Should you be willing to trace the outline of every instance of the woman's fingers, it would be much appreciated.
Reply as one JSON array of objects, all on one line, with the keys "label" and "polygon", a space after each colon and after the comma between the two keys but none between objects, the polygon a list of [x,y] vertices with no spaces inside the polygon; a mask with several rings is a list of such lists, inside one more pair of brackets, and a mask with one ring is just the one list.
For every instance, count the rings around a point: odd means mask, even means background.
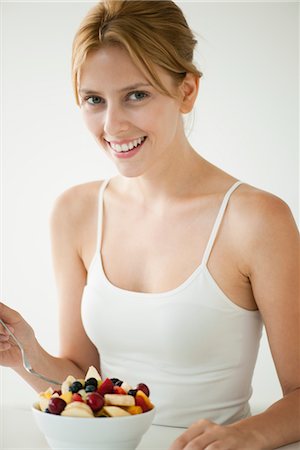
[{"label": "woman's fingers", "polygon": [[6,335],[9,331],[15,335],[17,339],[18,339],[22,342],[23,346],[26,345],[29,347],[34,337],[34,332],[31,326],[26,322],[22,316],[18,311],[14,310],[3,303],[0,302],[0,318],[4,324],[4,326],[0,324],[0,334]]},{"label": "woman's fingers", "polygon": [[175,440],[169,450],[241,450],[239,449],[248,450],[257,450],[262,448],[262,442],[258,440],[257,435],[247,435],[247,440],[246,442],[244,432],[237,427],[219,425],[208,420],[200,420],[194,424]]},{"label": "woman's fingers", "polygon": [[[0,318],[4,321],[6,325],[10,326],[19,321],[20,321],[21,317],[19,313],[6,305],[2,302],[0,302]],[[2,328],[4,328],[1,324]]]},{"label": "woman's fingers", "polygon": [[5,343],[0,342],[0,352],[6,351],[10,349],[11,347],[11,346],[10,342],[3,342]]},{"label": "woman's fingers", "polygon": [[[21,321],[22,317],[19,313],[6,305],[2,302],[0,302],[0,318],[5,324],[8,329],[13,333],[15,332],[15,329],[13,325],[16,325]],[[5,328],[1,322],[0,323],[0,335],[9,336],[9,331]]]},{"label": "woman's fingers", "polygon": [[[10,334],[9,332],[1,323],[0,321],[0,323],[0,336],[8,336],[9,338]],[[14,333],[14,329],[11,325],[5,324],[9,329],[12,333]]]},{"label": "woman's fingers", "polygon": [[193,440],[200,435],[209,427],[213,425],[211,421],[203,419],[202,419],[192,425],[183,433],[176,439],[172,445],[169,450],[182,450]]},{"label": "woman's fingers", "polygon": [[4,342],[8,341],[10,337],[8,333],[4,334],[0,334],[0,343],[3,342]]},{"label": "woman's fingers", "polygon": [[[5,351],[11,348],[11,343],[10,341],[11,337],[8,331],[4,328],[4,331],[0,330],[0,351]],[[13,327],[9,327],[10,329]]]},{"label": "woman's fingers", "polygon": [[11,340],[11,338],[8,332],[6,330],[2,333],[0,330],[0,351],[5,351],[10,349],[12,345],[10,338]]}]

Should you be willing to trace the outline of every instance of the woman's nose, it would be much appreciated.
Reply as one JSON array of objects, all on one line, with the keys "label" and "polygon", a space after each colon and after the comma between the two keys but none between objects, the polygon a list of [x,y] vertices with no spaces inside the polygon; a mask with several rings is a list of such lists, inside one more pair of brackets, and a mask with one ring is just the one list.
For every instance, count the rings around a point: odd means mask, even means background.
[{"label": "woman's nose", "polygon": [[112,137],[117,136],[122,132],[128,130],[128,119],[126,113],[120,106],[115,106],[111,105],[106,108],[104,120],[104,132],[108,135]]}]

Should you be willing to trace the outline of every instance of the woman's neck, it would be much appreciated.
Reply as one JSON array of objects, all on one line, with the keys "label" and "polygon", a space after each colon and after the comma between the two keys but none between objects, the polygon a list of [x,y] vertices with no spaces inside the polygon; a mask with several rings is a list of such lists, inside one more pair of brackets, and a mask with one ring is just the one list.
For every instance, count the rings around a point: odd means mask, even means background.
[{"label": "woman's neck", "polygon": [[132,199],[144,205],[151,204],[152,206],[156,205],[158,209],[162,208],[170,202],[186,198],[201,181],[201,179],[207,177],[207,166],[209,163],[202,158],[188,143],[184,149],[181,148],[180,155],[169,159],[168,164],[161,164],[152,168],[140,176],[129,178],[122,176],[118,177],[123,192],[127,191]]}]

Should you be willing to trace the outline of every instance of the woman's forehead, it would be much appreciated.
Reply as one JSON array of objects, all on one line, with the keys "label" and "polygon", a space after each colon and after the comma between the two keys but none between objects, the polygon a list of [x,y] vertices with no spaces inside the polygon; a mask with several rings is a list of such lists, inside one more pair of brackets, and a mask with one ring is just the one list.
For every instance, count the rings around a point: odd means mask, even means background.
[{"label": "woman's forehead", "polygon": [[[112,87],[116,90],[120,91],[125,89],[129,86],[135,87],[136,89],[144,87],[153,87],[153,83],[150,76],[147,76],[146,71],[142,71],[134,62],[126,49],[118,46],[106,46],[100,49],[93,50],[89,52],[81,68],[79,75],[79,90],[92,90],[100,85],[103,87]],[[171,78],[164,70],[157,66],[155,69],[164,83],[167,84],[171,82]]]},{"label": "woman's forehead", "polygon": [[100,81],[123,85],[125,81],[133,84],[139,82],[149,83],[149,81],[137,65],[135,65],[127,51],[123,49],[114,47],[105,47],[103,48],[91,51],[88,55],[80,70],[80,84],[89,81],[95,82]]}]

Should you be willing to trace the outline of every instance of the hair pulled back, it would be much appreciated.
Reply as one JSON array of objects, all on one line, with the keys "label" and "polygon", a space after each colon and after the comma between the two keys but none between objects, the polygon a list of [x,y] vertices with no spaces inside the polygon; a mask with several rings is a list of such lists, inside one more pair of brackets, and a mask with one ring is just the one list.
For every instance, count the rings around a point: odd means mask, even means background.
[{"label": "hair pulled back", "polygon": [[163,85],[155,69],[155,65],[167,70],[174,80],[178,83],[184,79],[186,73],[191,73],[200,78],[202,74],[193,63],[193,53],[197,42],[192,33],[180,8],[172,0],[103,0],[91,9],[80,25],[73,42],[72,61],[72,71],[73,85],[77,103],[79,103],[78,92],[78,85],[80,70],[89,52],[110,45],[119,45],[127,50],[133,61],[151,81],[156,88],[167,95],[171,95]]}]

